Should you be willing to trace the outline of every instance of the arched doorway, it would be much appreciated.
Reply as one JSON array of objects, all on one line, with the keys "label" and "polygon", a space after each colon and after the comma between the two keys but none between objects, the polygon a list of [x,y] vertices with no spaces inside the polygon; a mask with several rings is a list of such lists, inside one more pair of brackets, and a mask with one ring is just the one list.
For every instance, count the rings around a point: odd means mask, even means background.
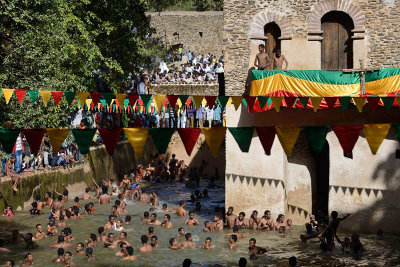
[{"label": "arched doorway", "polygon": [[281,48],[281,43],[279,37],[281,37],[281,30],[279,26],[274,22],[269,22],[271,23],[267,23],[264,27],[264,35],[268,38],[266,41],[266,52],[269,56],[272,61],[273,55],[276,51],[277,50]]},{"label": "arched doorway", "polygon": [[353,42],[352,37],[353,33],[351,32],[354,28],[354,24],[352,18],[347,13],[340,11],[332,11],[325,14],[321,19],[321,28],[323,32],[323,36],[321,54],[321,69],[326,70],[337,70],[353,68]]}]

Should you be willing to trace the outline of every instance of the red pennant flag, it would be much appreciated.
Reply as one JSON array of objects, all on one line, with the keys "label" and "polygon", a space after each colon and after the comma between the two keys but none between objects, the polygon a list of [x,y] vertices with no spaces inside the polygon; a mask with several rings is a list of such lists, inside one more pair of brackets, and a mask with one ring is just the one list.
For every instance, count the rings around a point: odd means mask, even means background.
[{"label": "red pennant flag", "polygon": [[361,125],[345,125],[341,126],[332,126],[332,128],[336,135],[342,147],[345,154],[350,154],[352,151],[358,139],[361,132],[363,126]]},{"label": "red pennant flag", "polygon": [[367,98],[368,102],[368,103],[372,111],[375,111],[380,101],[380,97],[369,97]]},{"label": "red pennant flag", "polygon": [[215,102],[217,98],[217,96],[205,96],[205,98],[207,102],[207,106],[211,109],[213,109],[213,108],[215,104]]},{"label": "red pennant flag", "polygon": [[100,128],[98,129],[102,140],[104,144],[109,155],[112,156],[116,147],[117,142],[118,142],[121,135],[122,130],[121,128],[115,129],[104,129]]},{"label": "red pennant flag", "polygon": [[196,143],[201,131],[199,128],[178,128],[177,130],[184,145],[186,151],[189,156],[190,156]]},{"label": "red pennant flag", "polygon": [[58,105],[62,97],[64,92],[62,91],[51,91],[51,93],[55,102],[56,105]]},{"label": "red pennant flag", "polygon": [[138,100],[139,96],[138,94],[128,94],[128,96],[129,102],[132,107],[135,105],[137,100]]},{"label": "red pennant flag", "polygon": [[22,90],[22,89],[20,90],[15,90],[15,93],[18,100],[20,104],[21,104],[26,94],[26,90]]},{"label": "red pennant flag", "polygon": [[329,110],[333,110],[335,107],[336,103],[338,99],[337,97],[325,97],[325,100],[327,104]]},{"label": "red pennant flag", "polygon": [[274,140],[276,132],[275,131],[275,127],[255,127],[257,134],[266,154],[267,155],[271,155],[271,150]]},{"label": "red pennant flag", "polygon": [[292,109],[295,102],[296,102],[297,98],[298,97],[284,97],[284,98],[287,108]]},{"label": "red pennant flag", "polygon": [[167,95],[167,98],[169,103],[172,108],[175,108],[176,104],[177,101],[179,96],[177,95]]},{"label": "red pennant flag", "polygon": [[245,99],[248,105],[248,109],[250,111],[248,112],[253,111],[255,103],[257,98],[254,96],[245,96]]},{"label": "red pennant flag", "polygon": [[41,144],[45,131],[45,129],[24,129],[23,132],[30,147],[32,153],[36,156],[38,154]]},{"label": "red pennant flag", "polygon": [[92,101],[93,104],[96,108],[98,105],[98,101],[99,103],[102,94],[100,93],[95,92],[91,92],[90,94]]}]

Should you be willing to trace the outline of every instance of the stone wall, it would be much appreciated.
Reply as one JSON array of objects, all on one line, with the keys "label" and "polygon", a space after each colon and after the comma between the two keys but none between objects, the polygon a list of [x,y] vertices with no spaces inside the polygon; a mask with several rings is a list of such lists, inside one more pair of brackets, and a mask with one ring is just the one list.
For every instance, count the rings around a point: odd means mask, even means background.
[{"label": "stone wall", "polygon": [[363,59],[366,67],[399,67],[400,61],[400,34],[398,30],[400,23],[398,19],[400,15],[400,1],[386,0],[312,0],[308,1],[288,0],[224,0],[224,31],[223,36],[225,44],[225,66],[227,94],[241,95],[249,84],[248,75],[249,71],[252,67],[258,44],[265,43],[263,32],[264,25],[270,22],[276,22],[282,31],[281,40],[282,52],[289,61],[289,69],[320,69],[321,53],[321,40],[320,17],[331,10],[338,10],[349,14],[355,24],[354,35],[354,68],[359,67],[358,59]]},{"label": "stone wall", "polygon": [[150,89],[152,94],[161,94],[168,95],[166,94],[181,95],[191,95],[189,96],[196,95],[218,95],[219,93],[219,87],[218,83],[212,83],[208,84],[180,84],[182,85],[174,84],[155,84],[151,85],[151,89]]},{"label": "stone wall", "polygon": [[[223,50],[222,34],[223,30],[223,12],[199,12],[177,11],[172,12],[150,13],[151,21],[151,25],[156,31],[155,36],[160,38],[164,42],[166,42],[170,45],[178,44],[182,43],[189,52],[189,50],[197,54],[204,54],[211,53],[215,55],[220,55]],[[174,33],[180,34],[175,36]],[[201,32],[203,36],[199,36]]]}]

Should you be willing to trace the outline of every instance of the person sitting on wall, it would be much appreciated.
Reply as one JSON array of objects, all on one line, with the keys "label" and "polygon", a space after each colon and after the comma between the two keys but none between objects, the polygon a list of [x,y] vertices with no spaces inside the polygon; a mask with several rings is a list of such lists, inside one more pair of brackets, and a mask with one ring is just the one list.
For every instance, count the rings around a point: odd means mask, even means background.
[{"label": "person sitting on wall", "polygon": [[18,191],[17,186],[18,186],[19,176],[15,171],[14,169],[14,165],[16,161],[15,157],[10,157],[8,161],[6,162],[5,171],[6,176],[10,177],[12,179],[13,185],[12,189],[15,191]]},{"label": "person sitting on wall", "polygon": [[265,46],[264,44],[260,44],[259,47],[259,52],[256,56],[254,64],[258,69],[259,70],[269,70],[272,63],[268,55],[265,51]]},{"label": "person sitting on wall", "polygon": [[[276,70],[282,70],[282,68],[286,73],[288,66],[288,62],[284,55],[281,54],[281,50],[279,49],[278,48],[274,56],[273,63],[273,69]],[[283,63],[285,63],[285,68],[283,69]]]}]

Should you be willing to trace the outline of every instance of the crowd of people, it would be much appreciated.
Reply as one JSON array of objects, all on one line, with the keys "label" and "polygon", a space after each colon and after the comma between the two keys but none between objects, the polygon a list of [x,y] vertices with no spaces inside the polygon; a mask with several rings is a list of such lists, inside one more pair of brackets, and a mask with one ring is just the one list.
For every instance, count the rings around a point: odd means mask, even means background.
[{"label": "crowd of people", "polygon": [[[226,235],[228,239],[227,246],[232,250],[236,250],[239,240],[247,238],[242,230],[249,229],[264,231],[275,231],[279,235],[286,235],[292,226],[292,219],[286,219],[282,213],[273,220],[271,212],[266,210],[261,217],[255,209],[247,219],[244,211],[236,215],[233,207],[229,207],[226,212],[223,207],[216,209],[212,221],[204,221],[204,226],[201,226],[200,219],[195,217],[201,209],[198,199],[208,199],[208,190],[204,189],[202,193],[197,189],[188,201],[180,201],[176,207],[168,208],[167,203],[161,204],[158,195],[152,188],[142,189],[139,182],[144,179],[157,183],[163,183],[177,180],[186,181],[188,188],[197,188],[201,176],[205,176],[200,169],[187,171],[187,166],[173,155],[170,159],[164,155],[157,155],[152,158],[147,166],[140,165],[128,175],[124,175],[120,181],[105,178],[98,184],[94,179],[92,185],[86,188],[85,192],[80,198],[75,196],[72,206],[68,207],[69,191],[63,184],[63,191],[47,192],[44,200],[37,196],[29,212],[32,216],[50,215],[47,225],[36,224],[34,233],[20,234],[18,230],[14,230],[8,242],[24,241],[29,251],[37,249],[40,245],[40,240],[46,238],[56,239],[48,246],[57,249],[57,254],[51,262],[63,262],[65,266],[75,266],[73,255],[79,254],[86,255],[88,262],[96,262],[95,251],[104,248],[120,249],[117,253],[111,252],[125,261],[134,261],[143,253],[149,253],[160,247],[158,238],[154,233],[155,227],[168,228],[173,228],[174,223],[171,219],[171,212],[176,213],[177,217],[187,218],[183,226],[187,225],[201,227],[209,236],[199,245],[193,241],[192,234],[185,231],[184,227],[179,227],[177,236],[173,236],[168,240],[161,242],[168,243],[169,250],[181,250],[190,247],[199,247],[203,249],[217,249],[213,242],[213,232],[219,232],[225,228],[233,230]],[[314,216],[310,215],[310,220],[306,225],[306,234],[299,236],[302,242],[315,238],[319,239],[321,250],[330,251],[334,249],[336,239],[342,246],[343,251],[359,255],[365,250],[357,234],[353,234],[352,238],[339,239],[337,232],[340,222],[346,219],[349,215],[339,217],[337,212],[333,211],[328,225],[316,221]],[[98,234],[90,233],[86,240],[76,240],[71,229],[68,225],[70,220],[80,219],[84,216],[90,216],[95,213],[94,205],[108,205],[112,208],[104,226],[98,227]],[[148,233],[143,233],[140,239],[141,245],[138,249],[139,256],[134,255],[135,250],[128,240],[126,229],[130,228],[137,223],[149,224]],[[149,211],[145,211],[139,222],[133,221],[127,210],[127,200],[149,203]],[[248,241],[249,260],[254,260],[261,254],[267,253],[268,249],[257,245],[257,240],[252,236]],[[26,254],[25,260],[21,266],[33,265],[34,256],[31,252]],[[3,216],[16,216],[10,206],[3,211]],[[186,211],[186,202],[196,203],[196,210]],[[290,257],[288,266],[298,266],[296,257]],[[3,239],[0,244],[0,251],[9,252]],[[158,219],[155,209],[160,209],[164,213],[162,219]],[[247,259],[241,258],[238,266],[246,266]],[[210,179],[209,189],[215,186],[215,177]],[[190,266],[191,260],[186,258],[182,266]],[[5,266],[14,266],[14,261],[10,259]]]}]

